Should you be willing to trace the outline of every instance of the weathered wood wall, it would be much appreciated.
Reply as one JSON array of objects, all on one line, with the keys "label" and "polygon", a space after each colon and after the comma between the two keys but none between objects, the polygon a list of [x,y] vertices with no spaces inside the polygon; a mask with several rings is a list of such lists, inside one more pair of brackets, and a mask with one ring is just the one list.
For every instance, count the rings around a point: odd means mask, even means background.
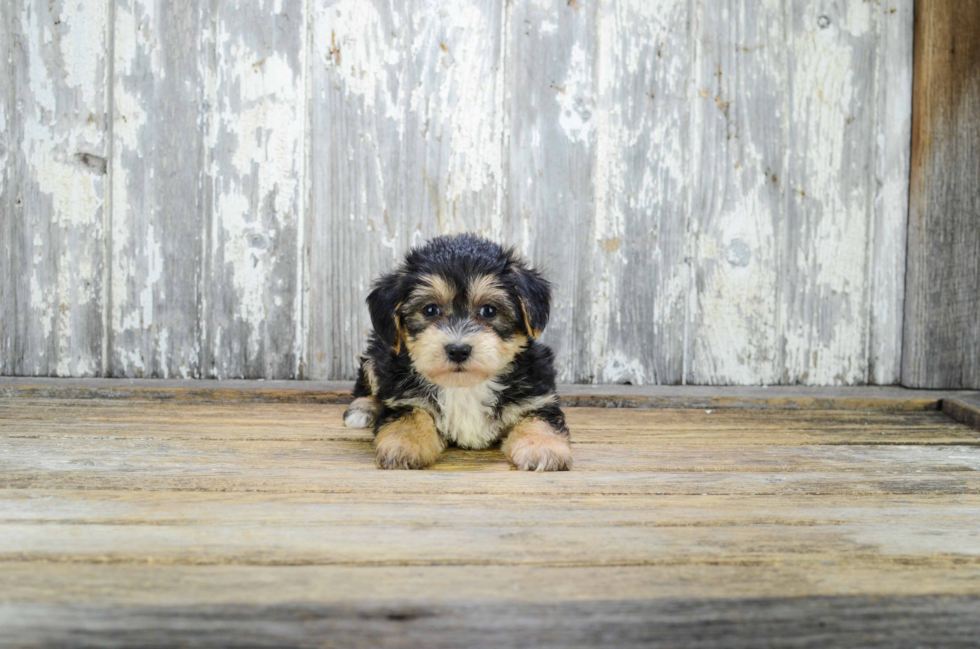
[{"label": "weathered wood wall", "polygon": [[974,0],[950,0],[936,3],[920,2],[916,8],[915,29],[915,86],[908,258],[908,285],[902,381],[917,387],[980,387],[980,4]]},{"label": "weathered wood wall", "polygon": [[420,0],[126,0],[86,3],[57,0],[3,0],[0,43],[6,53],[0,78],[0,269],[0,373],[25,375],[350,378],[369,322],[363,300],[372,277],[393,265],[408,247],[442,231],[474,230],[517,245],[557,283],[553,320],[544,338],[557,349],[561,381],[732,384],[786,383],[845,384],[897,382],[901,372],[912,67],[912,0],[702,0],[483,0],[435,2]]}]

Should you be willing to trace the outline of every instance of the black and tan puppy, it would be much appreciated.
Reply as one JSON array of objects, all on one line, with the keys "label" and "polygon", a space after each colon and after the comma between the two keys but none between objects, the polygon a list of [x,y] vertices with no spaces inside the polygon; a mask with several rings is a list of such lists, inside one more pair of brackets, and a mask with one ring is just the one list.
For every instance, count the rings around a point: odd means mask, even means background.
[{"label": "black and tan puppy", "polygon": [[550,306],[550,285],[515,253],[476,235],[441,236],[410,252],[399,269],[378,279],[367,299],[374,330],[361,363],[354,392],[355,399],[343,417],[349,427],[374,427],[377,465],[386,469],[420,469],[432,464],[449,444],[469,449],[484,449],[503,438],[502,450],[517,469],[542,471],[567,470],[572,464],[569,434],[556,394],[552,351],[536,340],[548,321]]}]

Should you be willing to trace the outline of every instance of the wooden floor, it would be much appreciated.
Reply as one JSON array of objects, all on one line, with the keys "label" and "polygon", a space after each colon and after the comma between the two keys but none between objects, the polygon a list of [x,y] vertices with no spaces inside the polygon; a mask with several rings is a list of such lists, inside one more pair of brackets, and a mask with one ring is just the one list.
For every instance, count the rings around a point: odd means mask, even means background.
[{"label": "wooden floor", "polygon": [[980,431],[933,409],[794,410],[569,408],[576,466],[571,473],[531,474],[512,471],[499,451],[449,451],[430,471],[385,472],[375,469],[369,433],[341,427],[342,405],[232,401],[37,398],[14,395],[0,400],[0,645],[445,646],[976,646],[980,637]]}]

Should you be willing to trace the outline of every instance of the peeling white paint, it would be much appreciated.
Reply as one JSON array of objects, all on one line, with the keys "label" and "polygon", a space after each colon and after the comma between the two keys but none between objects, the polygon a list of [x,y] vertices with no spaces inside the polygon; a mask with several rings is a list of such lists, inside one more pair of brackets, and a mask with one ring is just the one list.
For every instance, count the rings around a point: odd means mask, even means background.
[{"label": "peeling white paint", "polygon": [[[559,124],[570,140],[586,144],[591,142],[595,128],[595,105],[593,97],[592,63],[581,44],[576,42],[572,49],[566,75],[561,85],[556,88],[556,99],[561,108]],[[614,83],[613,79],[607,79],[607,83]]]},{"label": "peeling white paint", "polygon": [[93,106],[102,100],[102,84],[96,82],[102,75],[103,58],[102,53],[105,49],[105,40],[107,15],[106,10],[107,4],[103,2],[84,3],[76,1],[68,0],[61,4],[61,12],[56,18],[64,27],[64,31],[59,41],[61,56],[64,66],[64,81],[67,86],[78,89],[82,104],[88,106]]},{"label": "peeling white paint", "polygon": [[[99,371],[100,354],[96,351],[97,331],[89,328],[101,305],[101,211],[103,207],[103,176],[82,162],[81,155],[100,157],[104,146],[101,103],[104,59],[105,5],[94,7],[73,6],[59,10],[59,5],[27,3],[11,26],[20,31],[24,68],[20,69],[28,86],[18,89],[18,118],[21,129],[21,140],[7,146],[19,146],[21,159],[27,161],[21,176],[24,185],[19,194],[24,216],[15,229],[27,235],[33,230],[32,266],[22,269],[28,304],[38,325],[19,333],[26,357],[16,365],[19,372],[87,377]],[[5,113],[1,120],[5,129],[8,119]]]},{"label": "peeling white paint", "polygon": [[[562,265],[553,318],[563,334],[584,332],[564,348],[586,348],[584,366],[559,358],[562,380],[652,382],[664,380],[658,365],[685,355],[684,378],[711,383],[857,383],[872,378],[894,378],[901,341],[901,274],[907,194],[908,84],[890,93],[882,57],[911,46],[911,31],[886,31],[876,3],[759,2],[756,7],[670,0],[634,0],[573,8],[561,1],[537,0],[525,6],[464,0],[400,6],[354,0],[325,3],[272,0],[203,10],[199,44],[195,118],[205,145],[199,183],[187,192],[211,193],[187,222],[210,247],[189,291],[206,329],[203,353],[170,319],[167,212],[154,190],[167,180],[153,160],[176,153],[158,135],[154,84],[165,78],[174,53],[161,25],[170,25],[167,4],[158,1],[116,3],[114,33],[111,290],[112,355],[123,373],[190,376],[233,372],[264,355],[270,368],[269,341],[288,334],[297,362],[349,376],[369,321],[362,302],[373,275],[434,233],[474,229]],[[24,292],[37,324],[29,368],[56,374],[98,373],[100,363],[84,351],[90,314],[101,307],[103,177],[75,156],[103,154],[106,3],[75,3],[30,4],[11,23],[23,34],[23,115],[9,116],[0,101],[0,131],[17,118],[22,140],[6,143],[30,163],[24,179],[38,199]],[[555,196],[555,205],[595,204],[582,235],[557,239],[515,194]],[[517,157],[539,158],[544,146],[560,164],[592,171],[590,187],[512,171]],[[555,71],[542,105],[530,105],[508,84],[518,66]],[[518,60],[525,37],[554,60]],[[294,34],[266,38],[273,20],[296,25]],[[329,138],[311,141],[307,109]],[[547,114],[551,123],[520,124],[528,114]],[[868,92],[867,60],[876,65],[875,92]],[[899,0],[898,9],[911,26],[911,1]],[[511,150],[511,134],[520,133],[522,151]],[[235,21],[248,11],[248,30]],[[304,209],[313,194],[316,214]]]},{"label": "peeling white paint", "polygon": [[[815,15],[819,8],[815,5],[804,11],[804,23],[813,26],[795,39],[792,76],[791,119],[796,126],[796,142],[805,143],[795,154],[796,164],[803,165],[793,199],[799,214],[806,214],[813,224],[811,233],[803,240],[809,253],[797,255],[796,281],[805,283],[813,306],[810,321],[785,328],[785,372],[808,383],[820,385],[858,383],[867,375],[867,326],[866,277],[868,242],[870,177],[865,162],[849,162],[851,133],[847,125],[862,114],[871,114],[871,107],[862,104],[861,85],[854,72],[861,63],[850,38],[841,35],[841,26],[857,37],[868,31],[870,9],[854,2],[847,6],[843,27],[838,16]],[[829,300],[836,305],[832,323],[817,317]],[[797,321],[786,310],[788,306],[785,302],[783,321],[790,325]],[[830,22],[822,29],[821,22]]]}]

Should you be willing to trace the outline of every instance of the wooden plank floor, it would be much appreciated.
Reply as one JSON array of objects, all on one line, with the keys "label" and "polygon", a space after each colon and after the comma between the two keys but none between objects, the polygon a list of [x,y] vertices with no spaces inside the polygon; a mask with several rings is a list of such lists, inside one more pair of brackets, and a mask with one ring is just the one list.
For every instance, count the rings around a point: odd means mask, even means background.
[{"label": "wooden plank floor", "polygon": [[568,409],[576,463],[572,473],[531,474],[512,471],[498,449],[479,452],[451,450],[428,472],[385,472],[375,469],[369,433],[341,427],[342,404],[38,398],[14,395],[0,400],[0,646],[122,645],[375,646],[975,646],[980,633],[980,431],[935,410]]}]

